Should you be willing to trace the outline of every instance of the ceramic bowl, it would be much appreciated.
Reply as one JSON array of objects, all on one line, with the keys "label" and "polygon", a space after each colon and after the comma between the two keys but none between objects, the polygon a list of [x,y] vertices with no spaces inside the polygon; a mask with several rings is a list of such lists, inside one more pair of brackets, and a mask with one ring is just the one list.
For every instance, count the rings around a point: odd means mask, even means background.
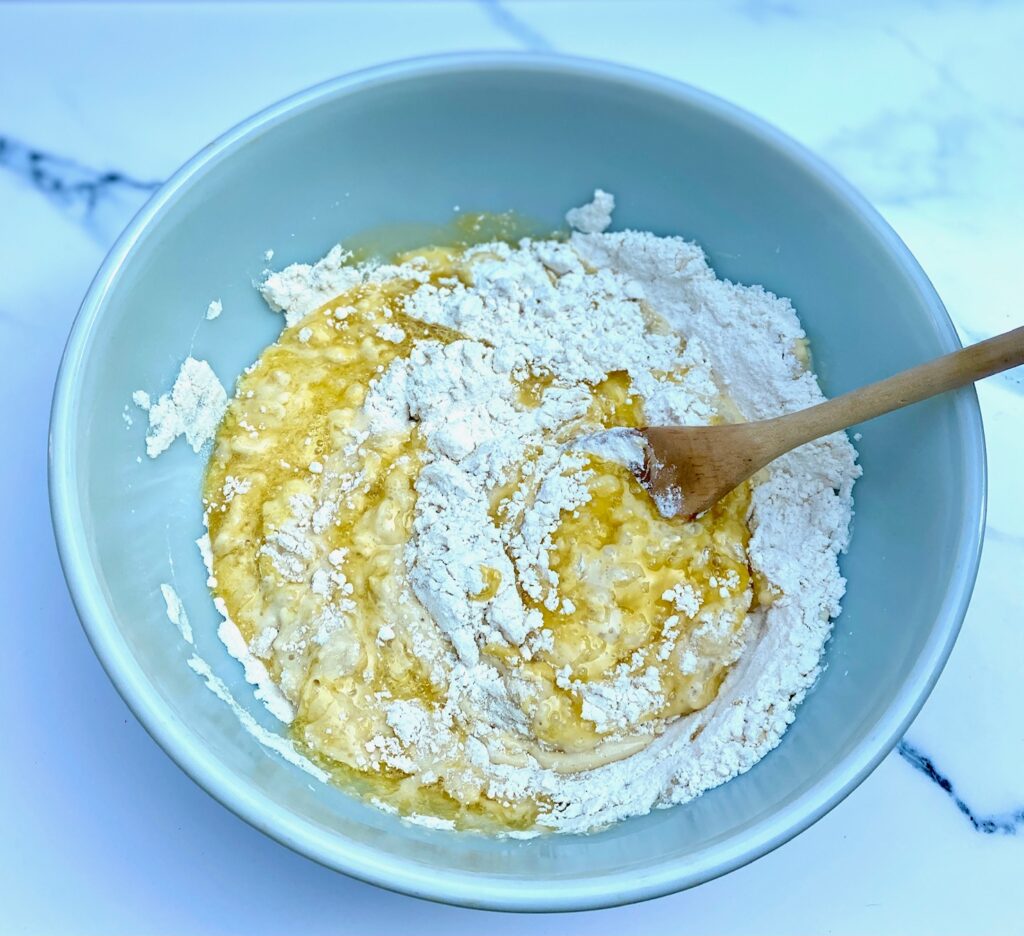
[{"label": "ceramic bowl", "polygon": [[[985,498],[984,444],[977,400],[971,389],[947,395],[864,426],[852,545],[841,561],[849,589],[826,654],[827,667],[779,747],[748,772],[688,804],[628,820],[596,834],[514,841],[414,827],[317,781],[260,745],[185,663],[193,651],[166,618],[158,584],[172,581],[189,612],[198,652],[259,724],[277,730],[214,635],[216,618],[194,541],[201,532],[200,481],[204,463],[180,441],[155,462],[143,457],[143,413],[128,428],[122,415],[134,389],[166,390],[187,352],[209,360],[227,386],[281,328],[253,288],[273,248],[273,267],[319,258],[339,240],[380,225],[444,223],[455,207],[496,212],[512,209],[554,230],[567,207],[586,201],[597,185],[617,194],[616,226],[683,235],[701,242],[719,275],[791,297],[809,333],[823,389],[831,396],[958,347],[955,332],[933,287],[899,238],[845,182],[785,135],[730,105],[672,80],[603,63],[535,55],[476,54],[401,62],[342,77],[294,96],[251,118],[198,153],[157,192],[118,240],[83,301],[57,380],[51,427],[52,516],[66,577],[88,636],[116,686],[154,738],[197,782],[242,817],[290,847],[340,871],[406,893],[475,907],[532,910],[593,908],[649,898],[698,884],[762,855],[813,823],[861,782],[900,738],[932,687],[951,649],[967,605],[978,562]],[[206,323],[203,313],[213,297],[223,302],[222,317]]]}]

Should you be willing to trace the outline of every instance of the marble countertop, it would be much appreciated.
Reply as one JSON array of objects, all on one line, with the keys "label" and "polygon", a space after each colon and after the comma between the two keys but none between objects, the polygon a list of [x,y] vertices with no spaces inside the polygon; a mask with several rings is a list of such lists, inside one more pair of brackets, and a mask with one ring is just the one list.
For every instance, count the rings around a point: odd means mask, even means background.
[{"label": "marble countertop", "polygon": [[276,99],[339,73],[399,57],[471,48],[551,50],[610,59],[666,73],[718,94],[770,120],[826,158],[869,197],[913,250],[939,289],[963,339],[970,342],[1023,323],[1024,309],[1013,277],[1024,254],[1024,5],[1017,2],[746,0],[731,2],[453,2],[309,4],[0,4],[0,392],[5,450],[0,463],[0,603],[6,618],[4,654],[0,655],[0,707],[5,727],[0,786],[0,931],[22,933],[274,933],[300,921],[303,932],[598,933],[615,931],[742,934],[863,933],[1014,933],[1024,931],[1019,889],[1024,865],[1024,592],[1024,499],[1020,494],[1024,377],[1018,370],[980,385],[991,476],[989,524],[979,578],[963,632],[937,687],[904,741],[850,797],[808,831],[752,865],[691,891],[633,907],[549,918],[485,914],[416,901],[347,879],[299,857],[246,825],[196,787],[151,741],[116,694],[85,640],[64,586],[50,529],[46,493],[46,432],[51,390],[64,339],[88,283],[115,236],[160,181],[222,130]]}]

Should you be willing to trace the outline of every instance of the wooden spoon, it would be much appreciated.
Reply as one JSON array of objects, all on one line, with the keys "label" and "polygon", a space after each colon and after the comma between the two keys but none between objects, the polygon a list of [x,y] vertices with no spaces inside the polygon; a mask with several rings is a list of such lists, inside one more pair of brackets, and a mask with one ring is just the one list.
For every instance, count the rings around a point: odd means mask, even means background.
[{"label": "wooden spoon", "polygon": [[639,430],[645,443],[646,457],[641,478],[664,516],[693,517],[705,511],[749,477],[782,454],[815,439],[1024,363],[1024,326],[1011,331],[950,354],[801,411],[763,421],[707,427],[649,427]]}]

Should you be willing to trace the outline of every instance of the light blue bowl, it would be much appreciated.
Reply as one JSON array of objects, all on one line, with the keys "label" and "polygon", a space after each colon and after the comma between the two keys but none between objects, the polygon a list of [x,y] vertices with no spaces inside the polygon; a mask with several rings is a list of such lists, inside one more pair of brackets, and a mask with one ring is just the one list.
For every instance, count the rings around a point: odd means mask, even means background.
[{"label": "light blue bowl", "polygon": [[[566,207],[586,201],[596,184],[618,196],[615,226],[682,234],[703,244],[718,274],[792,297],[813,343],[816,365],[826,393],[842,392],[959,346],[938,296],[907,249],[872,209],[832,172],[782,134],[727,104],[673,81],[607,64],[546,56],[480,54],[402,62],[338,79],[292,97],[242,124],[199,153],[157,193],[116,243],[86,297],[69,341],[56,388],[51,427],[51,500],[58,545],[74,601],[96,652],[123,696],[155,739],[197,782],[246,820],[298,851],[348,874],[407,893],[477,907],[531,910],[594,908],[654,897],[697,884],[753,860],[807,827],[848,794],[892,748],[921,706],[947,658],[964,615],[978,564],[985,502],[984,442],[976,396],[966,389],[865,426],[853,543],[842,564],[850,587],[826,655],[828,666],[779,748],[746,774],[686,805],[630,820],[598,834],[506,841],[411,827],[311,778],[260,747],[186,665],[188,649],[165,616],[158,583],[172,580],[190,613],[199,651],[261,723],[274,727],[219,644],[199,554],[201,462],[180,442],[156,462],[135,463],[142,448],[142,420],[126,431],[121,412],[134,389],[166,389],[188,349],[211,362],[226,385],[272,340],[281,324],[252,289],[273,247],[275,265],[318,258],[340,239],[382,223],[448,221],[454,208],[518,212],[556,227]],[[208,324],[202,314],[211,298],[221,298],[225,313]]]}]

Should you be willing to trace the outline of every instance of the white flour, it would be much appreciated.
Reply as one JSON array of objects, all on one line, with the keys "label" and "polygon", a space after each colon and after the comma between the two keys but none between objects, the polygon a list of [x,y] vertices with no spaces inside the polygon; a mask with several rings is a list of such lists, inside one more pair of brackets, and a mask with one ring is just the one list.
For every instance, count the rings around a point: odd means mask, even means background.
[{"label": "white flour", "polygon": [[146,391],[140,390],[133,392],[133,402],[148,413],[149,427],[146,438],[146,448],[148,456],[154,459],[167,449],[178,436],[184,435],[189,445],[197,454],[204,444],[212,439],[227,407],[227,394],[207,361],[199,361],[189,356],[183,363],[171,391],[163,394],[154,404]]},{"label": "white flour", "polygon": [[[810,444],[775,461],[753,493],[749,563],[783,592],[771,605],[753,612],[731,653],[736,662],[711,704],[636,742],[620,733],[665,700],[657,667],[635,672],[624,665],[588,684],[561,673],[558,685],[579,693],[584,715],[607,737],[605,763],[578,770],[556,769],[534,757],[514,762],[500,757],[511,734],[526,732],[527,689],[502,676],[480,651],[489,641],[518,647],[525,660],[552,645],[539,613],[527,608],[518,589],[553,610],[565,601],[547,561],[552,532],[563,515],[589,498],[583,461],[572,440],[553,436],[555,428],[581,420],[591,400],[583,382],[597,383],[613,371],[627,371],[649,423],[706,424],[716,415],[720,385],[747,420],[772,416],[818,403],[824,396],[794,352],[804,335],[790,303],[763,290],[719,281],[694,243],[635,232],[605,234],[615,199],[599,190],[593,203],[568,213],[576,232],[568,243],[535,241],[474,247],[473,285],[433,286],[417,266],[345,265],[350,256],[339,245],[315,265],[296,264],[266,278],[262,294],[291,324],[360,282],[410,279],[422,284],[404,302],[411,317],[457,329],[468,338],[447,345],[423,340],[374,380],[365,403],[366,425],[381,434],[416,424],[428,450],[416,484],[416,516],[405,556],[409,586],[437,632],[424,633],[416,649],[448,691],[438,711],[404,699],[390,703],[385,734],[366,745],[370,760],[414,773],[462,757],[486,778],[487,794],[498,800],[533,796],[555,804],[539,823],[558,831],[585,831],[657,807],[685,801],[751,767],[777,744],[819,671],[821,654],[845,588],[836,559],[847,543],[856,467],[854,450],[843,433]],[[211,436],[225,406],[190,357],[172,391],[151,406],[147,451],[154,457],[182,433],[196,449]],[[296,500],[296,522],[263,547],[282,576],[302,578],[310,561],[317,505]],[[220,634],[274,712],[289,721],[292,707],[226,616]],[[534,472],[509,499],[510,533],[491,522],[489,493],[520,463],[527,448],[536,455]],[[614,431],[586,441],[582,447],[629,465],[640,458],[635,439]],[[705,630],[715,628],[692,588],[681,585],[662,596],[682,621],[700,619]],[[534,410],[515,405],[515,383],[539,368],[552,379]],[[342,593],[344,555],[310,587],[324,596]],[[497,569],[502,583],[491,601],[472,599],[485,588],[484,568]],[[326,649],[345,634],[339,622],[320,636]],[[223,686],[198,659],[193,666],[219,694]],[[682,364],[687,369],[681,381],[656,378]],[[680,658],[683,673],[699,662],[689,649]],[[384,627],[377,642],[393,639],[394,631]],[[385,325],[384,340],[404,340]],[[723,597],[736,583],[722,580]],[[651,314],[669,327],[651,327]]]},{"label": "white flour", "polygon": [[189,644],[193,644],[193,636],[191,626],[183,604],[173,586],[165,583],[160,585],[161,592],[165,603],[167,617],[177,628],[183,639]]},{"label": "white flour", "polygon": [[566,214],[566,221],[574,229],[582,233],[603,233],[611,223],[615,203],[614,196],[600,189],[596,189],[591,203],[571,209]]},{"label": "white flour", "polygon": [[203,679],[209,689],[231,709],[244,727],[259,743],[322,782],[326,782],[330,779],[327,773],[298,752],[291,741],[259,724],[249,711],[237,702],[227,685],[212,670],[207,662],[196,654],[192,654],[187,661],[188,666]]}]

